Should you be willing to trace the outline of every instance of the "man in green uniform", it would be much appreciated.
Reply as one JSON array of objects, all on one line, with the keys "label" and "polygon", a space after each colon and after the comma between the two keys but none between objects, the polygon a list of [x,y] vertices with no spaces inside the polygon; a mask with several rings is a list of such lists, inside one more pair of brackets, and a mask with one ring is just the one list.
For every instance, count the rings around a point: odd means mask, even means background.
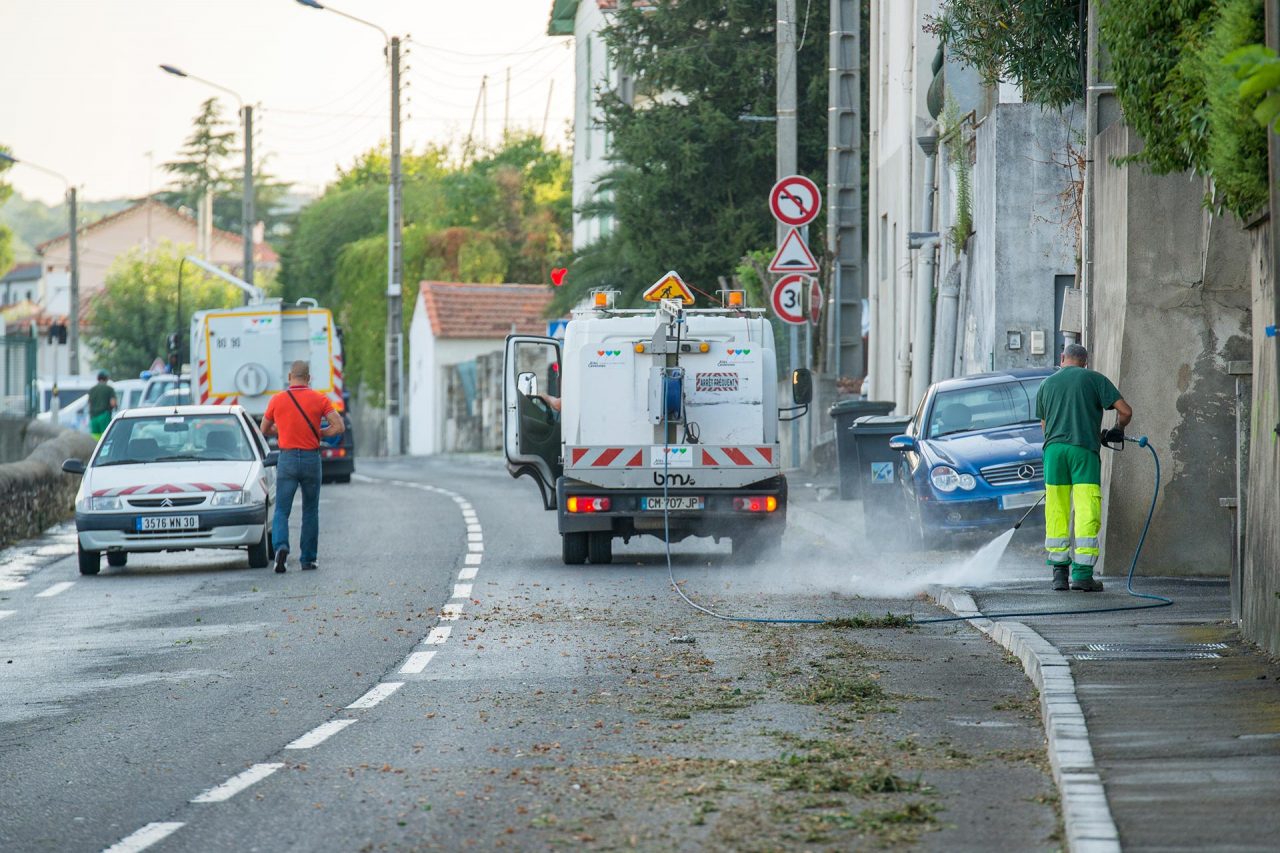
[{"label": "man in green uniform", "polygon": [[117,399],[114,390],[108,383],[108,372],[102,371],[97,375],[98,383],[88,392],[89,402],[90,430],[95,440],[100,439],[112,419],[113,412],[117,406]]},{"label": "man in green uniform", "polygon": [[[1099,557],[1100,507],[1100,449],[1102,441],[1124,440],[1124,428],[1132,419],[1132,411],[1108,377],[1086,368],[1088,352],[1083,346],[1072,344],[1064,348],[1060,370],[1042,382],[1036,397],[1036,413],[1044,430],[1045,513],[1047,562],[1053,570],[1053,590],[1102,591],[1103,583],[1092,576]],[[1103,411],[1116,410],[1116,426],[1104,433],[1102,429]],[[1072,532],[1070,522],[1073,505],[1075,550],[1072,558]]]}]

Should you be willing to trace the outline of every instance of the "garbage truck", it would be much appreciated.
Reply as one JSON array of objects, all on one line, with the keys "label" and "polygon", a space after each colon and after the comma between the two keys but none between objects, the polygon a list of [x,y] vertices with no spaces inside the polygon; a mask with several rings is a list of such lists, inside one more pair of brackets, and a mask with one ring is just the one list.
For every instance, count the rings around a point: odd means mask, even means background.
[{"label": "garbage truck", "polygon": [[537,484],[545,510],[556,511],[564,564],[611,563],[614,539],[650,535],[676,543],[690,536],[729,538],[735,556],[752,560],[778,549],[786,524],[787,484],[781,465],[778,422],[804,416],[812,399],[812,378],[806,369],[792,372],[789,398],[781,402],[772,327],[762,309],[747,308],[743,291],[722,291],[719,307],[692,308],[693,294],[674,271],[646,291],[647,308],[616,309],[617,291],[598,290],[567,321],[562,339],[513,333],[506,339],[503,383],[504,447],[508,471],[514,478],[529,477]]},{"label": "garbage truck", "polygon": [[309,362],[312,389],[326,395],[346,426],[344,434],[321,442],[322,479],[348,483],[354,470],[354,440],[344,392],[342,336],[329,309],[320,307],[315,299],[306,296],[291,304],[265,296],[262,290],[216,267],[189,257],[190,261],[247,292],[249,305],[197,311],[192,314],[189,335],[192,391],[192,403],[214,405],[239,404],[260,423],[270,398],[286,388],[289,367],[294,360]]}]

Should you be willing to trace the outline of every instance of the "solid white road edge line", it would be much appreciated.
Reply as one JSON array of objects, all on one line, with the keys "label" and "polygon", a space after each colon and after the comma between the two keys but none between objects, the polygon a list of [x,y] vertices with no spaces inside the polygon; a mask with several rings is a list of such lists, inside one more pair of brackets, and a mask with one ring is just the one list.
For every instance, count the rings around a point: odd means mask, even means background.
[{"label": "solid white road edge line", "polygon": [[103,853],[136,853],[162,840],[186,824],[180,822],[153,822],[142,827],[109,847],[104,849]]},{"label": "solid white road edge line", "polygon": [[56,583],[39,593],[34,597],[52,597],[64,592],[74,586],[74,582],[70,581],[66,581]]},{"label": "solid white road edge line", "polygon": [[347,709],[362,709],[374,707],[402,687],[405,682],[384,682],[376,685],[354,702],[347,706]]},{"label": "solid white road edge line", "polygon": [[432,629],[423,642],[425,644],[436,645],[445,643],[449,637],[452,629],[451,626],[439,626]]},{"label": "solid white road edge line", "polygon": [[358,721],[350,718],[332,720],[322,724],[291,742],[283,748],[292,750],[312,748],[322,743],[351,724]]},{"label": "solid white road edge line", "polygon": [[469,599],[471,596],[473,585],[459,583],[454,585],[453,595],[450,597],[455,598]]},{"label": "solid white road edge line", "polygon": [[434,656],[436,655],[436,651],[416,651],[409,654],[399,671],[402,674],[418,674],[424,671],[426,667]]},{"label": "solid white road edge line", "polygon": [[230,778],[225,782],[198,795],[190,800],[191,803],[206,803],[226,801],[241,791],[266,778],[285,766],[283,763],[259,763]]}]

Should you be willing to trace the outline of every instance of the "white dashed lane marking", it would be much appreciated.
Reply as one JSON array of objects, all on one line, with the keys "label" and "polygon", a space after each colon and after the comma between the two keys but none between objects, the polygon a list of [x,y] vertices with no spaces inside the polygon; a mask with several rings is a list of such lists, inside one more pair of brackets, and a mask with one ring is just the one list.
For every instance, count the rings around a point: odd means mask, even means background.
[{"label": "white dashed lane marking", "polygon": [[445,643],[449,637],[452,629],[450,626],[439,626],[432,629],[423,642],[430,645],[437,645]]},{"label": "white dashed lane marking", "polygon": [[458,580],[471,580],[475,578],[478,570],[477,567],[466,567],[459,571],[458,576]]},{"label": "white dashed lane marking", "polygon": [[467,599],[471,596],[473,585],[458,583],[460,584],[455,584],[452,596],[452,598],[458,598]]},{"label": "white dashed lane marking", "polygon": [[481,554],[475,553],[470,553],[465,556],[465,563],[470,566],[477,566],[481,563],[483,558]]},{"label": "white dashed lane marking", "polygon": [[206,803],[226,801],[235,795],[274,773],[286,765],[282,763],[259,763],[232,777],[225,782],[206,791],[193,798],[190,802],[195,803]]},{"label": "white dashed lane marking", "polygon": [[52,597],[62,593],[74,586],[74,582],[68,581],[64,581],[52,585],[41,592],[37,593],[35,597]]},{"label": "white dashed lane marking", "polygon": [[484,547],[482,542],[473,542],[468,542],[468,549],[473,552],[483,552]]},{"label": "white dashed lane marking", "polygon": [[374,707],[402,687],[405,682],[384,682],[376,685],[360,698],[348,705],[346,709],[361,709]]},{"label": "white dashed lane marking", "polygon": [[10,616],[14,615],[17,611],[9,610],[0,610],[0,620]]},{"label": "white dashed lane marking", "polygon": [[183,822],[154,822],[148,824],[104,850],[103,853],[137,853],[164,839],[183,826]]},{"label": "white dashed lane marking", "polygon": [[455,621],[461,617],[463,609],[463,605],[455,603],[446,604],[442,607],[440,617],[442,620]]},{"label": "white dashed lane marking", "polygon": [[430,661],[436,655],[436,651],[414,651],[406,659],[399,672],[403,674],[418,674],[423,672]]},{"label": "white dashed lane marking", "polygon": [[357,721],[349,718],[332,720],[321,725],[291,742],[283,748],[287,749],[307,749],[312,748],[322,743],[335,734]]}]

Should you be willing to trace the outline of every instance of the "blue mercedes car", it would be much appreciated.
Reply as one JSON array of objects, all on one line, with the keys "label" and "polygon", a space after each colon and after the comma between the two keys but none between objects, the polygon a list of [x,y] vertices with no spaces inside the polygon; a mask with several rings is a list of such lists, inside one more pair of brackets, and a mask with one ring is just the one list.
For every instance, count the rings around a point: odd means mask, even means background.
[{"label": "blue mercedes car", "polygon": [[1054,372],[1050,367],[974,375],[941,381],[930,387],[904,433],[891,439],[890,447],[902,453],[898,480],[906,491],[906,501],[925,546],[937,544],[949,534],[988,532],[1007,529],[1039,499],[1044,492],[1043,431],[1035,413],[1035,396],[1042,381]]}]

